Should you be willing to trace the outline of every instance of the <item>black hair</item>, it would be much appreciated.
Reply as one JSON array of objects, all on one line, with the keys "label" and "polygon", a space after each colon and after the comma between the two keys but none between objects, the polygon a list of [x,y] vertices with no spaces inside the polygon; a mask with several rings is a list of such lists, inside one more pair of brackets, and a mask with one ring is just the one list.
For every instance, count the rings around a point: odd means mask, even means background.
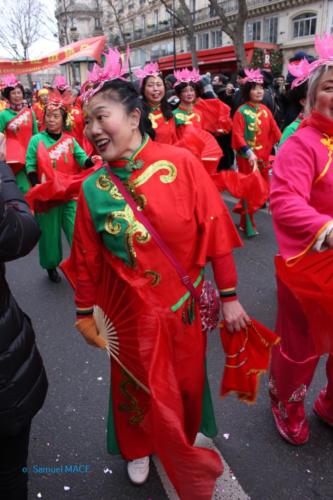
[{"label": "black hair", "polygon": [[191,82],[182,82],[178,84],[175,88],[175,92],[178,97],[180,97],[181,92],[188,86],[192,87],[194,90],[196,94],[196,96],[197,98],[200,94],[200,85],[190,81]]},{"label": "black hair", "polygon": [[16,88],[18,88],[17,87],[21,89],[23,96],[23,100],[25,97],[25,93],[24,88],[22,84],[18,84],[14,87],[10,86],[6,87],[2,90],[2,94],[4,98],[6,98],[9,102],[10,100],[10,92]]},{"label": "black hair", "polygon": [[248,101],[250,101],[250,91],[256,87],[257,85],[261,85],[263,88],[263,84],[260,84],[256,82],[250,82],[248,81],[243,84],[241,89],[242,95],[242,102],[244,103]]},{"label": "black hair", "polygon": [[[170,105],[167,100],[165,84],[162,75],[158,75],[161,80],[162,80],[165,92],[160,104],[161,111],[163,115],[166,120],[171,120],[169,119],[173,118],[172,109]],[[144,105],[144,107],[147,113],[149,113],[149,108],[148,103],[144,94],[146,84],[148,80],[152,75],[148,75],[143,79],[141,87],[141,94]]]},{"label": "black hair", "polygon": [[302,99],[306,99],[307,94],[308,82],[309,81],[306,81],[301,84],[295,87],[290,89],[287,94],[287,97],[290,103],[291,104],[298,105],[300,109],[300,111],[303,107],[300,102]]},{"label": "black hair", "polygon": [[[155,133],[149,120],[147,111],[144,107],[141,99],[132,82],[119,79],[106,81],[98,93],[102,92],[105,97],[121,103],[125,108],[128,114],[129,114],[136,109],[139,109],[141,113],[139,125],[139,130],[143,138],[146,133],[153,139],[155,138]],[[114,92],[119,97],[115,100]]]}]

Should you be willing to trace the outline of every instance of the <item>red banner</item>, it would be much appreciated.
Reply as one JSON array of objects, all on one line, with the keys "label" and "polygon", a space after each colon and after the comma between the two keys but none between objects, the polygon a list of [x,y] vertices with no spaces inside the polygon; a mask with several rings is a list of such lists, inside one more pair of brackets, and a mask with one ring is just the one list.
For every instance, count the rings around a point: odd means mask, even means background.
[{"label": "red banner", "polygon": [[59,64],[62,64],[80,57],[90,57],[100,62],[100,56],[106,44],[106,36],[100,36],[81,40],[72,44],[62,47],[58,52],[40,59],[16,61],[0,60],[0,75],[10,74],[8,73],[20,74],[31,73],[43,70]]}]

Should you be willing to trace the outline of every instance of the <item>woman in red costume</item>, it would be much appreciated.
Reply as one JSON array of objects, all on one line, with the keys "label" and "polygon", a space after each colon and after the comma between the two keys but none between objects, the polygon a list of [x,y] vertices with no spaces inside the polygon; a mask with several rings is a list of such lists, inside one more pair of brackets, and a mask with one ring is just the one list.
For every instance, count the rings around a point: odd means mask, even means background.
[{"label": "woman in red costume", "polygon": [[173,116],[171,107],[167,101],[165,84],[162,75],[159,70],[157,63],[149,63],[142,69],[137,69],[135,72],[135,76],[141,80],[141,93],[143,101],[146,106],[153,129],[155,133],[155,140],[160,143],[167,144],[175,144],[179,139],[176,128],[176,124]]},{"label": "woman in red costume", "polygon": [[173,72],[176,79],[174,86],[176,93],[180,100],[178,107],[173,111],[176,121],[184,121],[200,129],[202,129],[217,135],[229,133],[232,127],[232,120],[230,116],[230,108],[218,99],[203,99],[199,97],[200,90],[199,83],[201,79],[199,72],[195,70],[184,69]]},{"label": "woman in red costume", "polygon": [[156,63],[149,63],[142,69],[135,70],[135,74],[141,81],[141,93],[154,133],[154,140],[160,143],[167,144],[172,144],[179,147],[184,147],[201,159],[207,171],[211,174],[215,173],[221,154],[219,146],[214,137],[206,131],[200,130],[194,127],[185,119],[175,120],[171,107],[166,98],[166,90],[163,78]]},{"label": "woman in red costume", "polygon": [[[269,157],[273,147],[281,138],[281,133],[278,126],[275,121],[271,112],[262,102],[264,95],[263,81],[263,76],[259,70],[244,69],[246,76],[243,81],[242,94],[244,103],[237,110],[233,118],[232,141],[232,146],[236,153],[236,159],[239,171],[244,174],[248,174],[252,172],[254,167],[257,167],[268,182],[268,169]],[[246,221],[246,207],[242,206],[241,213],[240,224],[239,228],[249,236],[258,234],[254,220],[253,213],[249,213],[254,232],[250,233]]]},{"label": "woman in red costume", "polygon": [[[247,325],[249,319],[236,297],[236,272],[232,255],[233,248],[240,245],[240,240],[221,197],[199,161],[185,149],[154,142],[147,136],[141,100],[132,84],[124,80],[128,67],[122,67],[120,53],[110,50],[103,68],[95,67],[90,77],[93,87],[85,94],[86,134],[98,152],[107,163],[83,183],[79,199],[71,257],[62,267],[74,286],[77,311],[77,328],[88,343],[104,349],[107,345],[99,333],[93,312],[93,306],[105,301],[107,324],[114,325],[115,344],[122,366],[112,357],[111,389],[112,393],[109,411],[108,448],[110,452],[120,452],[128,462],[128,475],[135,484],[142,484],[149,475],[149,454],[157,453],[181,498],[195,500],[211,499],[215,482],[222,470],[220,460],[214,451],[192,446],[202,419],[202,404],[205,376],[205,335],[202,330],[199,309],[180,279],[175,267],[168,260],[146,227],[139,221],[119,186],[123,184],[195,285],[201,290],[204,266],[209,259],[212,263],[216,282],[220,291],[223,315],[231,332]],[[127,328],[118,328],[117,321],[127,324]]]},{"label": "woman in red costume", "polygon": [[82,106],[82,101],[80,96],[75,97],[72,89],[67,82],[66,78],[60,74],[55,79],[53,84],[55,88],[67,102],[70,98],[71,104],[67,106],[66,131],[69,134],[76,140],[80,147],[86,151],[87,155],[93,155],[93,148],[87,139],[84,134],[84,118]]},{"label": "woman in red costume", "polygon": [[32,105],[32,109],[35,114],[37,122],[38,130],[39,133],[45,129],[44,121],[45,107],[48,101],[49,97],[49,90],[45,88],[43,88],[37,91],[37,102]]},{"label": "woman in red costume", "polygon": [[24,104],[24,89],[21,83],[17,81],[15,75],[9,75],[2,78],[5,87],[2,91],[3,96],[8,100],[10,107],[0,112],[0,132],[4,132],[6,137],[6,162],[12,169],[15,175],[18,186],[24,195],[31,188],[24,169],[26,152],[31,137],[38,132],[36,118],[34,112]]},{"label": "woman in red costume", "polygon": [[[280,255],[277,259],[278,313],[276,331],[282,340],[281,345],[273,350],[270,384],[270,394],[273,414],[278,431],[283,438],[292,444],[299,445],[307,442],[310,431],[304,407],[304,400],[319,360],[317,345],[319,339],[323,337],[323,329],[328,330],[329,347],[320,351],[330,353],[326,362],[327,386],[323,388],[314,403],[314,412],[327,424],[333,426],[333,390],[332,303],[328,304],[331,318],[323,323],[321,316],[323,312],[321,300],[326,300],[324,294],[320,292],[319,284],[328,266],[333,247],[333,199],[332,195],[333,175],[332,161],[333,113],[333,37],[326,35],[321,39],[316,37],[316,47],[319,59],[310,65],[306,64],[305,78],[309,76],[307,100],[305,110],[306,117],[298,129],[282,146],[274,163],[271,191],[271,209]],[[322,260],[321,271],[313,276],[313,284],[308,293],[308,306],[304,307],[304,297],[299,293],[300,287],[307,286],[304,276],[312,268],[307,263]],[[300,285],[290,285],[290,275],[296,273]],[[295,270],[304,267],[302,273]]]}]

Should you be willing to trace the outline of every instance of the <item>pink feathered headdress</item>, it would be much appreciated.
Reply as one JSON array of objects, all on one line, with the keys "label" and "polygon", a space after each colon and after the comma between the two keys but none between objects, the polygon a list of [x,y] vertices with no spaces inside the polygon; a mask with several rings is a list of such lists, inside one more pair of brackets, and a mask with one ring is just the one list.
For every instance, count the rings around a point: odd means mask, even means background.
[{"label": "pink feathered headdress", "polygon": [[305,58],[297,63],[292,63],[288,64],[288,72],[296,78],[292,82],[291,87],[292,89],[298,86],[307,81],[311,74],[318,65],[318,61],[316,60],[311,63]]},{"label": "pink feathered headdress", "polygon": [[331,35],[324,33],[321,38],[318,34],[315,37],[315,49],[319,58],[318,60],[319,64],[317,65],[328,64],[333,64],[333,34]]},{"label": "pink feathered headdress", "polygon": [[155,77],[160,76],[160,72],[158,64],[156,62],[152,62],[145,65],[144,68],[139,68],[135,70],[134,69],[134,74],[138,79],[142,81],[145,77],[151,76]]},{"label": "pink feathered headdress", "polygon": [[301,60],[298,64],[293,63],[288,65],[288,70],[292,75],[296,77],[292,84],[292,88],[297,86],[304,82],[309,78],[316,68],[323,65],[333,65],[333,35],[332,35],[326,33],[321,36],[317,35],[315,37],[315,49],[319,58],[311,63],[310,63],[305,59]]},{"label": "pink feathered headdress", "polygon": [[244,77],[242,81],[243,83],[250,82],[261,84],[265,83],[264,82],[264,79],[260,69],[249,69],[245,68],[244,71],[246,76]]},{"label": "pink feathered headdress", "polygon": [[189,70],[188,68],[184,68],[184,69],[174,71],[174,75],[176,79],[176,81],[173,86],[174,87],[175,87],[181,83],[188,83],[192,82],[195,83],[200,81],[201,77],[199,71],[196,69]]},{"label": "pink feathered headdress", "polygon": [[70,88],[65,76],[61,75],[59,75],[55,77],[54,81],[54,85],[58,90],[63,91],[64,91]]},{"label": "pink feathered headdress", "polygon": [[13,74],[9,74],[4,76],[3,75],[2,80],[3,88],[9,87],[13,87],[14,88],[19,85],[21,85],[20,81],[17,80],[15,75]]},{"label": "pink feathered headdress", "polygon": [[83,86],[82,98],[85,103],[89,100],[101,89],[105,82],[117,79],[128,80],[125,76],[129,71],[129,48],[127,48],[124,62],[121,55],[117,49],[110,48],[108,52],[103,54],[105,57],[104,67],[97,65],[99,64],[94,64],[92,71],[88,73],[88,79]]}]

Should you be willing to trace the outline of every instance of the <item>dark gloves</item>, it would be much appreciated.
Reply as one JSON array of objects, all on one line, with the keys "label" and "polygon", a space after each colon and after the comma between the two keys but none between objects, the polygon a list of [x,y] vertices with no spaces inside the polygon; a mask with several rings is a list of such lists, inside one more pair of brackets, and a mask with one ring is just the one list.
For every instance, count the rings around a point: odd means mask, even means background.
[{"label": "dark gloves", "polygon": [[33,187],[38,184],[40,183],[38,179],[38,177],[37,172],[29,172],[27,175],[31,185]]}]

